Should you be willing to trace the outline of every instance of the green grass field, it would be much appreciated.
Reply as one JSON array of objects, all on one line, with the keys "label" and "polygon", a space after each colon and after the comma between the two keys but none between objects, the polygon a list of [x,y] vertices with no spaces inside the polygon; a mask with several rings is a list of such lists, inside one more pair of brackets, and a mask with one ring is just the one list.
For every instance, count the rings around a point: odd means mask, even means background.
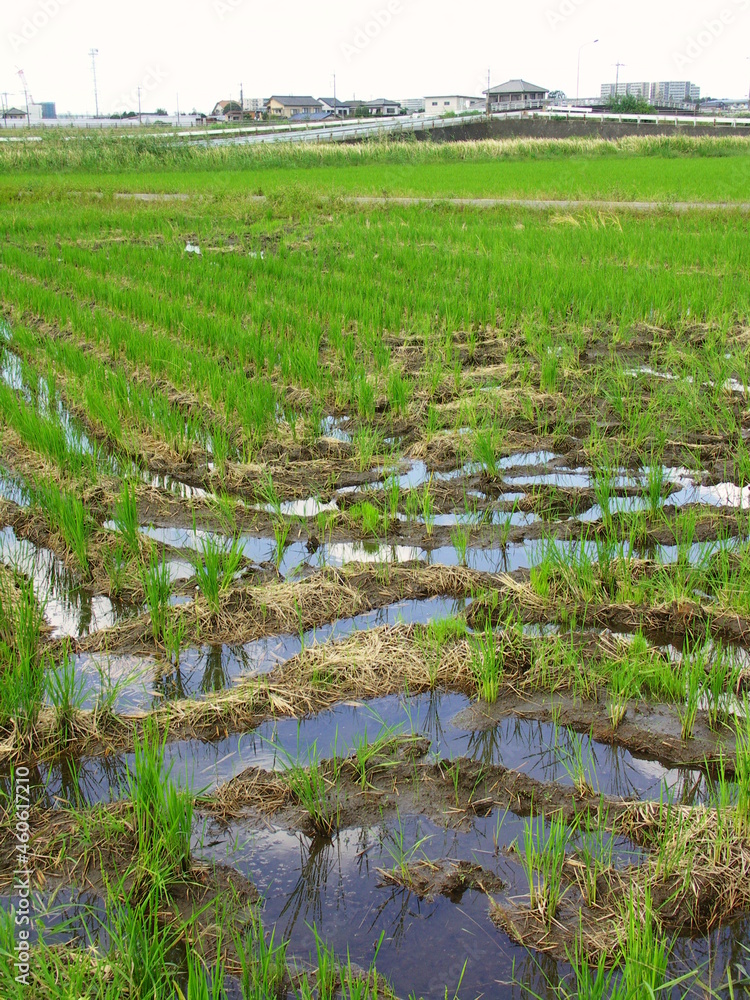
[{"label": "green grass field", "polygon": [[[380,144],[340,148],[183,147],[166,140],[82,138],[0,148],[0,890],[0,995],[12,998],[371,998],[396,996],[735,997],[745,988],[750,902],[750,735],[746,689],[750,638],[750,252],[743,210],[632,212],[628,200],[748,201],[747,139]],[[28,986],[16,981],[17,780],[29,769],[34,923]],[[392,195],[610,199],[624,203],[609,210],[355,203],[349,195]],[[128,192],[186,193],[187,198],[146,200],[117,197]]]}]

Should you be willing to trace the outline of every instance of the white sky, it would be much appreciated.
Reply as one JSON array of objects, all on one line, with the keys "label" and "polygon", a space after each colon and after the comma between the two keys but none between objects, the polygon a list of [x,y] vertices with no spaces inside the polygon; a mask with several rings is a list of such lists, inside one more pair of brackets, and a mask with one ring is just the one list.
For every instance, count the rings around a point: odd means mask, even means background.
[{"label": "white sky", "polygon": [[238,97],[242,81],[245,97],[278,94],[331,95],[335,72],[337,96],[405,98],[445,93],[481,94],[490,67],[493,85],[516,76],[575,97],[579,45],[600,38],[581,52],[581,97],[598,95],[601,82],[615,81],[615,62],[621,61],[620,81],[689,79],[701,86],[703,96],[742,97],[750,87],[750,0],[513,0],[463,0],[323,0],[318,5],[301,0],[133,0],[121,4],[106,0],[0,0],[0,93],[9,92],[8,103],[22,105],[23,95],[17,69],[24,69],[33,99],[56,101],[58,112],[92,113],[95,105],[89,49],[96,47],[100,112],[137,108],[137,86],[143,87],[143,111],[162,106],[173,113],[179,96],[180,109],[209,111],[219,98]]}]

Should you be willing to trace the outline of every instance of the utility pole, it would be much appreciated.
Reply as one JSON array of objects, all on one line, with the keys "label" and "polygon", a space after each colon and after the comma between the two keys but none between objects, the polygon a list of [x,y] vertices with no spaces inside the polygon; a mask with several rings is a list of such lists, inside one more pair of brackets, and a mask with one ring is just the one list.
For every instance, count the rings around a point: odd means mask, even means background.
[{"label": "utility pole", "polygon": [[488,67],[487,88],[486,113],[488,119],[490,118],[491,110],[491,102],[490,87],[491,71]]},{"label": "utility pole", "polygon": [[2,95],[3,99],[3,103],[2,107],[4,120],[5,120],[5,114],[8,109],[8,96],[9,96],[8,92],[3,92]]},{"label": "utility pole", "polygon": [[241,81],[240,86],[240,112],[242,113],[244,110],[244,99],[243,84]]},{"label": "utility pole", "polygon": [[596,39],[589,42],[584,43],[579,47],[578,54],[577,74],[576,95],[576,105],[579,101],[580,83],[580,74],[581,54],[583,49],[589,45],[597,44],[600,39]]},{"label": "utility pole", "polygon": [[142,124],[141,98],[141,86],[139,85],[137,89],[138,97],[138,108],[139,124]]},{"label": "utility pole", "polygon": [[338,118],[339,117],[336,99],[336,75],[334,72],[333,77],[333,102],[334,116]]},{"label": "utility pole", "polygon": [[177,125],[179,128],[180,124],[180,119],[179,98],[179,94],[176,95],[177,109]]},{"label": "utility pole", "polygon": [[97,81],[95,60],[99,50],[93,47],[89,52],[89,56],[91,57],[93,78],[95,99],[95,117],[99,118]]}]

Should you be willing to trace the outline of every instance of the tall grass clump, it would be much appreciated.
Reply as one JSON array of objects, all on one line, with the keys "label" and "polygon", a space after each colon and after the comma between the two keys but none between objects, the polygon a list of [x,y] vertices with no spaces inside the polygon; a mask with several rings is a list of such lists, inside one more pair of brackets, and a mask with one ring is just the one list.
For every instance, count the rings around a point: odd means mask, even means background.
[{"label": "tall grass clump", "polygon": [[202,539],[200,555],[196,562],[196,576],[200,587],[214,613],[218,613],[220,594],[229,588],[242,562],[242,544],[240,538],[234,538],[228,544],[219,538],[207,537]]},{"label": "tall grass clump", "polygon": [[170,780],[174,761],[166,765],[165,754],[167,733],[161,737],[156,724],[146,723],[141,737],[136,736],[132,769],[128,771],[127,785],[133,810],[133,829],[138,848],[136,877],[141,885],[166,890],[170,882],[186,874],[190,866],[190,842],[193,813],[193,794],[189,788],[179,789]]},{"label": "tall grass clump", "polygon": [[87,575],[89,568],[88,545],[95,526],[82,500],[73,493],[65,490],[56,481],[37,479],[26,486],[33,505],[40,507],[52,531],[59,533],[68,549],[72,552],[82,572]]},{"label": "tall grass clump", "polygon": [[41,651],[42,633],[44,626],[44,611],[36,599],[31,581],[24,578],[14,579],[12,575],[0,569],[0,730],[15,728],[24,736],[30,735],[36,724],[45,694],[45,676],[46,660]]},{"label": "tall grass clump", "polygon": [[143,565],[141,569],[141,579],[150,615],[154,642],[158,645],[163,641],[169,615],[171,592],[172,590],[168,564],[165,558],[160,561],[156,549],[151,549],[148,565]]}]

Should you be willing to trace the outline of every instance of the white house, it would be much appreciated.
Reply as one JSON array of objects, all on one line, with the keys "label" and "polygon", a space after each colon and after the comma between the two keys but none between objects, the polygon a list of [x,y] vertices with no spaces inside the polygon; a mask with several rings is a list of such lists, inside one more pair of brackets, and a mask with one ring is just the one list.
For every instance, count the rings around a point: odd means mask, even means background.
[{"label": "white house", "polygon": [[474,110],[481,110],[485,108],[486,104],[485,98],[461,95],[446,95],[444,96],[427,96],[424,100],[425,107],[424,109],[427,114],[437,115],[451,112],[458,113]]},{"label": "white house", "polygon": [[491,88],[483,93],[490,96],[492,110],[512,110],[528,108],[537,108],[542,106],[548,94],[548,90],[520,79],[513,79]]}]

